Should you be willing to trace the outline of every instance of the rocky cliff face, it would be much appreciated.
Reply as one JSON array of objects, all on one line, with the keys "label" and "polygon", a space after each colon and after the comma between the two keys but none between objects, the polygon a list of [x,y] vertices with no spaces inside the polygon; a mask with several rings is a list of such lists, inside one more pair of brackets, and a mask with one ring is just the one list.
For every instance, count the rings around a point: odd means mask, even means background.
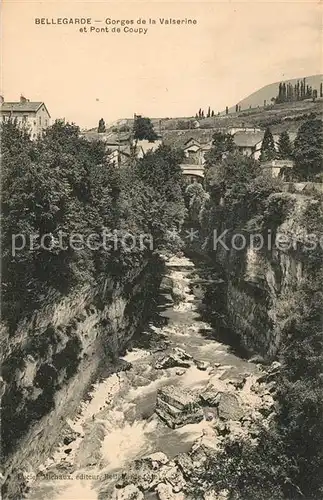
[{"label": "rocky cliff face", "polygon": [[[225,283],[214,287],[213,294],[215,301],[209,307],[220,308],[221,312],[225,314],[228,325],[239,337],[243,346],[251,353],[259,354],[265,358],[273,358],[278,350],[286,323],[290,321],[294,303],[301,286],[307,281],[309,274],[309,269],[313,264],[311,256],[316,250],[305,250],[310,247],[308,236],[313,235],[317,237],[318,233],[307,223],[307,215],[313,210],[322,211],[322,203],[307,196],[289,195],[289,202],[290,208],[288,212],[275,228],[271,235],[271,240],[265,239],[265,243],[262,249],[258,249],[251,245],[247,236],[247,246],[241,250],[233,248],[229,237],[226,241],[227,249],[221,245],[212,254],[213,262],[217,264],[221,270]],[[279,193],[274,195],[278,200],[283,194]],[[279,243],[274,241],[279,234]],[[266,227],[266,236],[268,232]]]},{"label": "rocky cliff face", "polygon": [[4,328],[3,370],[2,427],[4,461],[6,473],[3,493],[6,498],[22,498],[19,489],[19,478],[29,467],[34,468],[50,455],[53,446],[56,442],[67,417],[71,417],[79,406],[80,401],[95,378],[101,365],[114,372],[118,364],[118,355],[124,348],[148,310],[149,298],[159,283],[157,268],[150,263],[123,279],[124,284],[116,284],[113,279],[108,279],[97,289],[84,288],[66,297],[51,297],[44,308],[35,312],[31,318],[21,321],[14,335],[9,337],[8,329]]},{"label": "rocky cliff face", "polygon": [[249,248],[244,257],[245,271],[237,280],[230,278],[227,283],[227,308],[229,321],[233,328],[239,335],[245,348],[252,353],[259,353],[265,358],[272,358],[277,352],[281,340],[284,325],[288,319],[288,310],[293,301],[293,296],[296,289],[305,279],[303,263],[294,256],[284,252],[276,251],[264,256]]}]

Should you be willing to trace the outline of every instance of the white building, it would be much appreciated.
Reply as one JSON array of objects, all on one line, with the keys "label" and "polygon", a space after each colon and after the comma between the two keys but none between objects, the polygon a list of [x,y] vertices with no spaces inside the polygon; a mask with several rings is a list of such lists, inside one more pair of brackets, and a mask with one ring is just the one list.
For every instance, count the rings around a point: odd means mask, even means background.
[{"label": "white building", "polygon": [[33,140],[40,136],[43,132],[50,124],[50,115],[44,102],[32,102],[21,95],[19,102],[6,102],[2,100],[0,111],[1,117],[3,121],[11,119],[16,121],[17,125],[26,127],[30,133],[30,136]]}]

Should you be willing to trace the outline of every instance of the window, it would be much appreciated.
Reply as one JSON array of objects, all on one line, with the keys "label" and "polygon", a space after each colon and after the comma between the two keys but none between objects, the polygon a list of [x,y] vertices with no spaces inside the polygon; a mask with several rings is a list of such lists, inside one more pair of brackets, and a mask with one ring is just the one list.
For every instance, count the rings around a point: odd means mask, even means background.
[{"label": "window", "polygon": [[41,125],[41,116],[39,116],[39,125]]}]

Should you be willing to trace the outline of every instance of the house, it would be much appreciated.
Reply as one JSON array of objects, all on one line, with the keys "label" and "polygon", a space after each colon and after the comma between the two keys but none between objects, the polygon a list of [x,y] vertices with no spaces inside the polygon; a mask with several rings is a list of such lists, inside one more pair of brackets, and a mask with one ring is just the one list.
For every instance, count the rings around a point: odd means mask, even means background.
[{"label": "house", "polygon": [[286,180],[289,176],[288,174],[288,170],[293,168],[295,163],[291,160],[285,159],[287,160],[274,160],[263,162],[261,164],[262,169],[265,174],[270,176],[271,177],[281,177]]},{"label": "house", "polygon": [[264,135],[264,132],[239,131],[233,135],[233,139],[236,149],[241,153],[247,156],[253,157],[254,159],[258,160],[260,156],[261,151],[261,147]]},{"label": "house", "polygon": [[229,128],[224,130],[224,132],[228,133],[232,135],[233,135],[237,132],[248,132],[252,133],[261,132],[261,129],[256,127],[247,126],[242,125],[241,127],[229,127]]},{"label": "house", "polygon": [[19,102],[8,102],[2,101],[0,111],[1,117],[3,121],[11,119],[15,120],[18,125],[26,127],[30,131],[30,136],[33,140],[42,135],[42,134],[50,124],[50,115],[44,102],[34,102],[21,96]]},{"label": "house", "polygon": [[154,152],[162,144],[161,140],[158,139],[153,142],[149,142],[148,140],[143,140],[133,141],[133,145],[136,149],[136,157],[139,158],[143,158],[143,156],[149,152]]},{"label": "house", "polygon": [[116,167],[124,166],[129,164],[131,155],[130,148],[129,146],[125,145],[113,145],[108,147],[108,152],[107,159],[109,164]]},{"label": "house", "polygon": [[196,165],[204,165],[205,161],[205,155],[212,147],[212,140],[206,142],[198,140],[192,137],[186,141],[183,148],[185,157],[185,163]]}]

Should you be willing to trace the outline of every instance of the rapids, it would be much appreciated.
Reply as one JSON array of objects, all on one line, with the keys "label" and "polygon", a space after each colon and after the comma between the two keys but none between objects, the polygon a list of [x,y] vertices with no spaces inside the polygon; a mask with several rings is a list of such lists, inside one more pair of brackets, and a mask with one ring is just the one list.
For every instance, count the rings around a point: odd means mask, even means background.
[{"label": "rapids", "polygon": [[[252,373],[255,369],[254,365],[232,353],[230,346],[217,341],[209,324],[201,319],[199,311],[203,293],[192,286],[199,273],[190,259],[174,257],[167,262],[167,275],[172,279],[177,292],[177,300],[173,301],[168,294],[161,294],[156,318],[149,323],[123,358],[132,364],[130,369],[101,378],[92,388],[91,393],[80,405],[78,415],[67,423],[78,435],[69,445],[61,443],[38,471],[31,471],[29,492],[25,498],[29,500],[86,500],[109,499],[109,494],[118,474],[133,460],[157,451],[162,451],[171,458],[182,452],[187,452],[209,423],[205,420],[197,424],[190,424],[174,430],[167,427],[154,412],[157,388],[170,384],[200,392],[216,372],[223,373],[229,367],[239,373]],[[167,343],[181,348],[198,360],[210,362],[210,367],[203,372],[195,366],[182,370],[177,368],[155,369],[154,362],[161,354]],[[146,498],[155,498],[154,493]]]}]

